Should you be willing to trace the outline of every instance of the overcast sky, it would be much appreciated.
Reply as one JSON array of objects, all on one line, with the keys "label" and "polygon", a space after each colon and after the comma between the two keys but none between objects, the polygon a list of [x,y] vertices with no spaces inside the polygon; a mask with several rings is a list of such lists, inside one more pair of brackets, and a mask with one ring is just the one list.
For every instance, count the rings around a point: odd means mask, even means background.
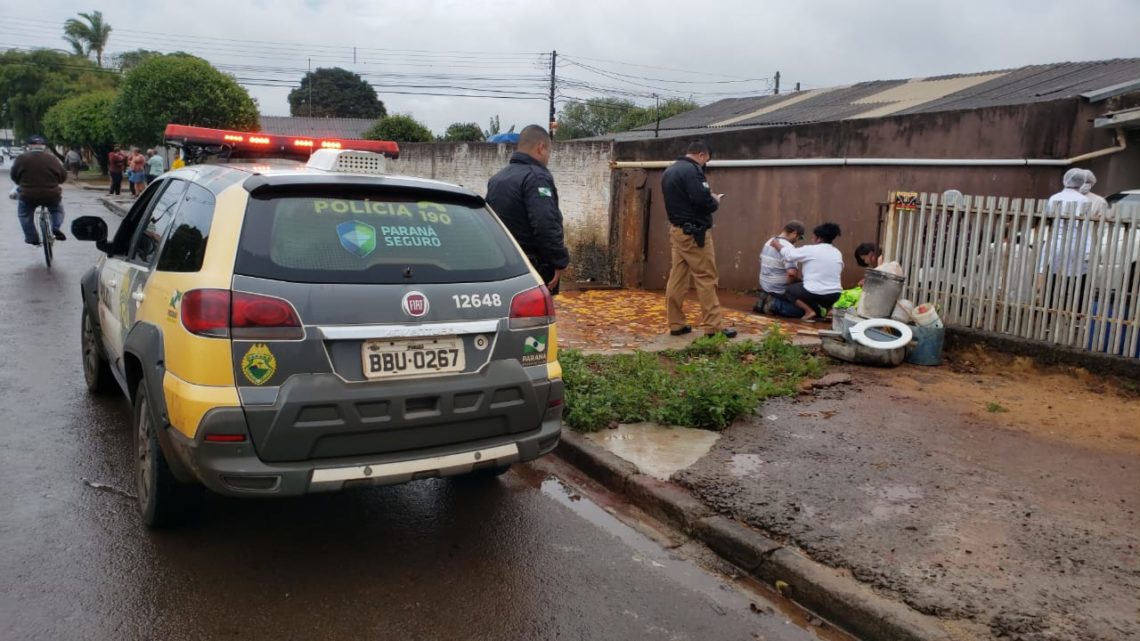
[{"label": "overcast sky", "polygon": [[[114,29],[107,49],[112,52],[141,48],[196,53],[238,78],[258,101],[263,115],[288,115],[287,94],[309,67],[343,66],[363,75],[375,86],[390,113],[410,113],[439,133],[454,121],[474,121],[485,127],[490,117],[499,113],[504,127],[547,122],[550,50],[558,50],[558,105],[607,93],[651,105],[654,95],[691,97],[703,104],[727,95],[756,95],[771,91],[771,77],[780,70],[782,90],[840,85],[867,80],[904,78],[999,69],[1040,63],[1140,57],[1140,0],[909,0],[705,0],[606,1],[300,0],[195,0],[182,2],[113,0],[0,0],[0,48],[67,47],[60,37],[62,23],[80,11],[101,10]],[[479,95],[483,97],[413,95],[425,93]]]}]

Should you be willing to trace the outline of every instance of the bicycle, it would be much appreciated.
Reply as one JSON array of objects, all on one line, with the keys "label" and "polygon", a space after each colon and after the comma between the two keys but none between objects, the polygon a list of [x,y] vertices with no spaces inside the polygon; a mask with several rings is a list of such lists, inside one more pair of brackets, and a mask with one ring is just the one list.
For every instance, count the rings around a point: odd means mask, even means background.
[{"label": "bicycle", "polygon": [[37,210],[36,218],[47,267],[50,269],[53,261],[53,247],[55,240],[53,231],[50,211],[47,206],[40,206]]}]

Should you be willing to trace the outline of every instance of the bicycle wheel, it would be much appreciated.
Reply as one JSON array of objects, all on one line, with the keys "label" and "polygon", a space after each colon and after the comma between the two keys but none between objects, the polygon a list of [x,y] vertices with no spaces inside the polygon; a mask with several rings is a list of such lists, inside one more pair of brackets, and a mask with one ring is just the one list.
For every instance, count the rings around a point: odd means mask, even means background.
[{"label": "bicycle wheel", "polygon": [[50,214],[46,208],[42,208],[39,213],[39,230],[47,267],[51,268],[53,257],[53,249],[54,237],[51,226],[50,218]]}]

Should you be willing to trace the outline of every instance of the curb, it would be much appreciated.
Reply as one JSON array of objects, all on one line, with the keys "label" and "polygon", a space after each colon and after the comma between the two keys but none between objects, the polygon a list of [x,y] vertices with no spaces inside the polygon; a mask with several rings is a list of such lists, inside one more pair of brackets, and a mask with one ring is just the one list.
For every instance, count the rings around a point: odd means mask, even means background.
[{"label": "curb", "polygon": [[778,590],[784,596],[861,638],[906,641],[948,641],[949,635],[938,620],[877,594],[869,587],[839,571],[814,561],[795,549],[772,540],[756,530],[724,516],[718,515],[685,490],[674,484],[643,475],[635,465],[591,443],[579,434],[564,429],[555,454],[610,490],[621,494],[639,509],[681,530],[704,544],[721,557],[769,585],[780,583]]},{"label": "curb", "polygon": [[107,197],[102,197],[97,200],[106,208],[113,213],[121,217],[125,216],[128,210],[128,208],[122,206],[122,205]]}]

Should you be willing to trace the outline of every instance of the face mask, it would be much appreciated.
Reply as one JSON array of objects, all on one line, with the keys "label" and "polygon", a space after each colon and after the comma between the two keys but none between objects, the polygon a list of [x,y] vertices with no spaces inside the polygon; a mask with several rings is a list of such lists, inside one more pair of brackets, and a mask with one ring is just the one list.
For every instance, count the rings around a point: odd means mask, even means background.
[{"label": "face mask", "polygon": [[1091,191],[1092,187],[1092,183],[1086,183],[1079,188],[1080,193],[1087,194]]}]

